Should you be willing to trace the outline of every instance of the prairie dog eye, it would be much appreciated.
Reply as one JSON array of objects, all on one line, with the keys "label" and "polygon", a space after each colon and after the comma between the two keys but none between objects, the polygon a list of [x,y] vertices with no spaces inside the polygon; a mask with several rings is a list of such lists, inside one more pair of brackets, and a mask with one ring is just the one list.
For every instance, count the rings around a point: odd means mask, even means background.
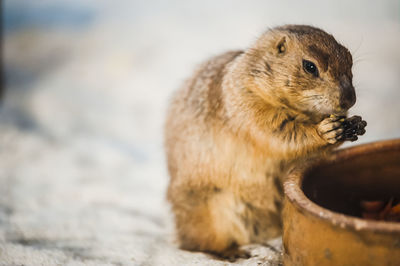
[{"label": "prairie dog eye", "polygon": [[318,77],[319,75],[318,69],[316,65],[313,62],[306,60],[303,59],[303,67],[304,71],[308,73],[314,75],[312,76]]}]

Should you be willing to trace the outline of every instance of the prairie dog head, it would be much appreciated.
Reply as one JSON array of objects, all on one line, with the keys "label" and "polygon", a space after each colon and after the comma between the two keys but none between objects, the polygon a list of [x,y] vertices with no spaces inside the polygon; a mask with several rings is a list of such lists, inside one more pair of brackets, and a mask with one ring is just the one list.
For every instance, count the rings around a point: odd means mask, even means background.
[{"label": "prairie dog head", "polygon": [[256,93],[267,101],[273,101],[287,107],[306,114],[321,116],[332,114],[343,115],[355,103],[356,99],[355,91],[352,82],[352,57],[349,51],[335,40],[333,36],[317,28],[303,25],[287,25],[270,30],[262,35],[251,48],[247,50],[246,55],[250,62],[246,71],[253,86],[249,89]]}]

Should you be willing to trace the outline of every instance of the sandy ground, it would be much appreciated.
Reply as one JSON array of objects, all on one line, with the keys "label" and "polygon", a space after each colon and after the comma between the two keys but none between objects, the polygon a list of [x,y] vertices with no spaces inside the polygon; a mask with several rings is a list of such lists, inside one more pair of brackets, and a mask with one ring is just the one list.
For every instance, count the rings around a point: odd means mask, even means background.
[{"label": "sandy ground", "polygon": [[[208,57],[229,49],[246,48],[265,28],[286,23],[305,23],[322,27],[333,34],[352,51],[356,62],[354,68],[354,82],[357,88],[358,102],[351,112],[362,116],[368,123],[367,133],[357,143],[400,137],[400,14],[399,1],[336,1],[320,3],[309,1],[226,1],[85,1],[71,0],[49,1],[8,0],[4,4],[5,19],[4,56],[7,91],[0,112],[0,265],[229,265],[204,254],[179,250],[173,240],[172,223],[165,197],[165,191],[168,179],[162,145],[162,127],[169,96],[191,72],[195,65]],[[248,246],[254,256],[250,259],[236,261],[237,265],[278,265],[279,253],[265,246]],[[281,248],[278,239],[271,242],[274,247]]]}]

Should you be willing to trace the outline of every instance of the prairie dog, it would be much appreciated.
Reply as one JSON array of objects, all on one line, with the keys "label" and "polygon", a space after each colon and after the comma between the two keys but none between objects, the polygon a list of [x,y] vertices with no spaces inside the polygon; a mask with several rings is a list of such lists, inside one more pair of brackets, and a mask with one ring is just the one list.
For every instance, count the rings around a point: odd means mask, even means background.
[{"label": "prairie dog", "polygon": [[226,258],[232,258],[248,256],[239,246],[251,243],[261,243],[281,234],[282,180],[289,169],[295,165],[314,156],[323,155],[347,140],[356,140],[358,135],[364,134],[366,123],[358,116],[347,118],[347,110],[357,101],[352,81],[352,57],[349,51],[335,40],[333,36],[317,28],[304,25],[287,25],[268,30],[249,48],[243,51],[228,52],[210,59],[204,63],[174,96],[169,109],[165,129],[165,142],[170,180],[167,197],[172,205],[178,238],[182,249],[210,252]]}]

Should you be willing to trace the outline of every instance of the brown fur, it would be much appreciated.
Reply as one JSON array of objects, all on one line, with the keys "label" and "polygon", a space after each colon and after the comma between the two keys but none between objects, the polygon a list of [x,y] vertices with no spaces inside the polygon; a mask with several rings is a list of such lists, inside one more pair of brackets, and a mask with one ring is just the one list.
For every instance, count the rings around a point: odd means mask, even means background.
[{"label": "brown fur", "polygon": [[[168,199],[172,204],[180,246],[185,249],[211,252],[225,256],[240,251],[237,247],[250,243],[259,243],[281,234],[282,178],[289,168],[303,160],[322,153],[340,144],[332,138],[335,126],[334,121],[326,118],[329,114],[344,115],[353,102],[343,96],[342,80],[350,87],[352,76],[351,72],[352,58],[347,49],[336,42],[332,36],[319,29],[308,26],[288,25],[267,31],[246,51],[229,52],[213,58],[203,64],[189,81],[175,94],[168,113],[165,136],[168,167],[171,178],[168,190]],[[302,59],[313,61],[319,69],[319,77],[314,77],[303,70]],[[343,101],[348,101],[343,108]]]}]

